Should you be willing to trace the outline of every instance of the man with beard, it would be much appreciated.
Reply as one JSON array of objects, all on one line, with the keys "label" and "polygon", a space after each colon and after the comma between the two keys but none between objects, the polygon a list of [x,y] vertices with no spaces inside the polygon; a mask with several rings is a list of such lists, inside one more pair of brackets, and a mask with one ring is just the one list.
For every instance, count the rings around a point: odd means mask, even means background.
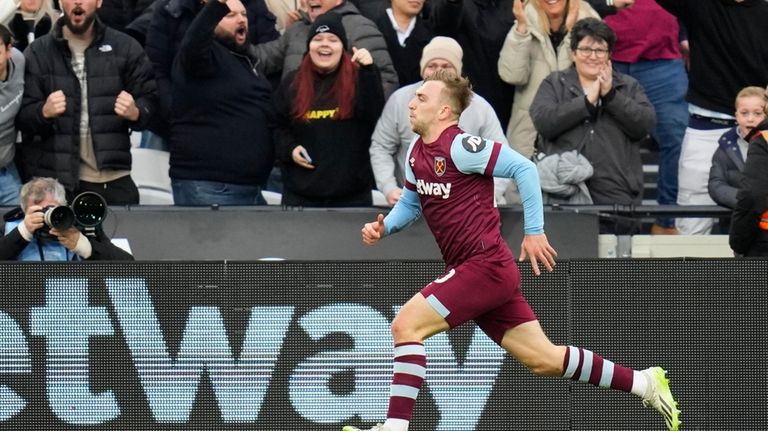
[{"label": "man with beard", "polygon": [[188,206],[219,205],[254,205],[266,203],[261,195],[261,185],[265,182],[273,164],[271,85],[257,66],[258,60],[249,53],[247,40],[248,22],[245,9],[240,0],[210,0],[192,22],[184,37],[172,70],[172,95],[170,153],[170,170],[175,204]]},{"label": "man with beard", "polygon": [[55,177],[64,185],[69,199],[84,191],[94,191],[103,196],[110,205],[139,204],[138,189],[130,177],[131,163],[129,132],[145,128],[156,103],[156,87],[150,64],[140,45],[131,37],[106,26],[97,19],[96,12],[102,0],[61,0],[62,15],[51,33],[35,40],[26,50],[25,90],[17,124],[23,135],[23,143],[18,148],[17,163],[24,181],[37,177]]},{"label": "man with beard", "polygon": [[[152,133],[145,132],[142,141],[142,147],[158,149],[167,151],[170,134],[170,116],[172,84],[171,77],[173,62],[186,32],[194,18],[206,4],[200,0],[157,0],[152,7],[150,22],[145,39],[145,50],[153,66],[158,89],[158,108],[148,128]],[[263,0],[243,0],[248,17],[248,38],[251,43],[263,43],[279,38],[280,34],[275,30],[275,18],[268,10]],[[131,30],[138,29],[138,23],[134,21],[129,27]],[[129,32],[132,36],[136,37],[135,33]]]}]

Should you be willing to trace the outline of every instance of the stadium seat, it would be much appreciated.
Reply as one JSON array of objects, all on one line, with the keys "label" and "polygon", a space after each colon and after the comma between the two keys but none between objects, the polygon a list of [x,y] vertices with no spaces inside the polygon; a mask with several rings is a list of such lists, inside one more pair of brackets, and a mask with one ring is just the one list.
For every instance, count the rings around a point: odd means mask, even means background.
[{"label": "stadium seat", "polygon": [[132,159],[132,164],[131,177],[136,184],[139,190],[139,201],[140,205],[173,205],[174,203],[170,177],[168,173],[169,169],[169,152],[143,148],[131,148]]}]

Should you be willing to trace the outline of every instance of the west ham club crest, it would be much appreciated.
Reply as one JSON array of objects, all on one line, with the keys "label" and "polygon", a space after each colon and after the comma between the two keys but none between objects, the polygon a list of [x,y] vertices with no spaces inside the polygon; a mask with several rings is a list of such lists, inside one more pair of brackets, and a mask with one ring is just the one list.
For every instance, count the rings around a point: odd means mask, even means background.
[{"label": "west ham club crest", "polygon": [[443,176],[446,170],[446,161],[445,157],[436,156],[434,159],[434,170],[437,176]]}]

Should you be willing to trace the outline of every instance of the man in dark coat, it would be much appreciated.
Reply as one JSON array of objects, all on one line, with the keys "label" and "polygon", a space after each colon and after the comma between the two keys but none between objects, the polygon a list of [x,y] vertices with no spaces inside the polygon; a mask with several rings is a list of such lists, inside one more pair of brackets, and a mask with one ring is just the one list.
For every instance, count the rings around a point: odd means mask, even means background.
[{"label": "man in dark coat", "polygon": [[[197,0],[158,0],[152,7],[150,23],[147,23],[145,46],[146,52],[152,64],[157,83],[159,104],[158,111],[148,128],[166,142],[160,145],[160,149],[167,149],[167,141],[170,137],[171,77],[171,69],[176,55],[179,51],[182,40],[192,21],[205,4]],[[275,28],[276,19],[266,7],[264,0],[248,0],[243,2],[246,8],[248,23],[248,40],[252,43],[263,43],[277,39],[280,35]],[[140,23],[135,21],[127,28],[131,34],[138,33]]]},{"label": "man in dark coat", "polygon": [[238,0],[210,0],[189,25],[172,70],[172,107],[170,153],[170,170],[175,204],[188,206],[207,205],[253,205],[266,203],[261,196],[261,185],[265,182],[273,164],[272,124],[274,120],[271,96],[272,86],[258,67],[258,61],[249,50],[247,40],[248,22],[244,5]]},{"label": "man in dark coat", "polygon": [[737,203],[732,214],[732,220],[729,240],[731,248],[738,254],[750,257],[763,256],[768,256],[768,168],[768,119],[754,129],[747,138],[750,142],[747,159],[744,170],[744,182],[737,195]]},{"label": "man in dark coat", "polygon": [[102,195],[110,205],[138,204],[138,189],[130,177],[131,163],[129,132],[145,128],[155,108],[156,90],[150,63],[140,45],[132,38],[102,24],[95,14],[102,0],[61,0],[63,15],[57,22],[52,33],[34,41],[25,51],[26,64],[24,96],[17,123],[23,134],[23,143],[18,147],[17,162],[23,181],[35,177],[53,177],[63,184],[70,198],[84,191],[94,191]]}]

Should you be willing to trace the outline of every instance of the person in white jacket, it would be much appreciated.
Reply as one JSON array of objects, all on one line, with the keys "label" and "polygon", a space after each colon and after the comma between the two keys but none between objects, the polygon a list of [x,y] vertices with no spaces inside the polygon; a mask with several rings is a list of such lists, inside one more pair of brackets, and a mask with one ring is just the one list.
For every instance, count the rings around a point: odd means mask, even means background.
[{"label": "person in white jacket", "polygon": [[0,24],[5,25],[11,32],[14,39],[13,46],[23,52],[28,45],[41,36],[50,32],[53,25],[60,15],[60,12],[54,8],[53,0],[0,0]]},{"label": "person in white jacket", "polygon": [[588,17],[601,18],[586,1],[576,0],[560,0],[553,4],[542,0],[514,0],[513,11],[517,21],[506,37],[498,62],[498,71],[502,80],[515,86],[515,93],[511,116],[506,135],[513,148],[529,159],[533,154],[537,133],[528,111],[541,82],[552,72],[569,68],[573,64],[570,45],[570,30],[577,20]]},{"label": "person in white jacket", "polygon": [[[392,206],[398,201],[402,191],[403,181],[403,169],[407,150],[410,143],[416,136],[410,125],[408,104],[424,81],[420,81],[401,88],[394,92],[388,100],[374,130],[370,150],[371,162],[378,190],[384,194],[388,204]],[[436,36],[423,49],[420,64],[422,78],[426,78],[438,70],[448,69],[460,77],[462,73],[463,50],[455,40],[448,37]],[[474,92],[469,107],[461,114],[459,125],[464,131],[509,145],[492,106],[483,98]],[[503,195],[510,180],[499,178],[495,182],[497,203],[504,204]]]}]

